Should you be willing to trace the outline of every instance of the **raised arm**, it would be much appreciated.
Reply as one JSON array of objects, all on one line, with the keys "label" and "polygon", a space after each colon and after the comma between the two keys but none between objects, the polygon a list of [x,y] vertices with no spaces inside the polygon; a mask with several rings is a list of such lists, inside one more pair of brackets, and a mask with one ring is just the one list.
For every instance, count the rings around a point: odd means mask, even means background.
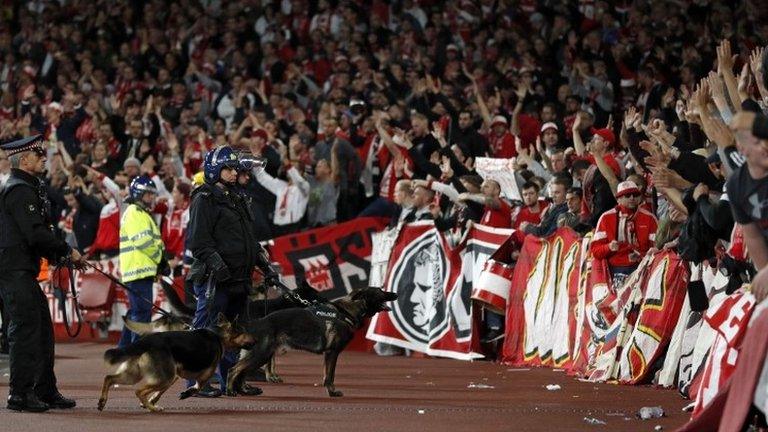
[{"label": "raised arm", "polygon": [[580,135],[579,129],[581,125],[581,114],[582,113],[578,112],[575,117],[574,122],[572,126],[572,137],[575,151],[577,156],[581,157],[585,156],[586,152],[586,148],[582,139]]}]

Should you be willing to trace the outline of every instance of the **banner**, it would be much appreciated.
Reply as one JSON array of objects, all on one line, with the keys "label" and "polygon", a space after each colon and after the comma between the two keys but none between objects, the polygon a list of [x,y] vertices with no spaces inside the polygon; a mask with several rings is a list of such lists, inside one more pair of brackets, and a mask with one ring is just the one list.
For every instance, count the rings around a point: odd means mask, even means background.
[{"label": "banner", "polygon": [[272,261],[279,263],[284,283],[291,288],[295,288],[304,280],[330,299],[343,297],[353,290],[368,287],[372,249],[371,236],[373,232],[381,231],[389,222],[383,218],[358,218],[344,223],[305,231],[277,238],[271,241],[267,247]]},{"label": "banner", "polygon": [[637,323],[632,332],[619,360],[618,380],[625,384],[639,384],[649,381],[651,369],[655,362],[664,352],[670,341],[680,314],[684,300],[687,298],[688,267],[674,251],[664,250],[654,254],[643,279],[639,285],[642,297]]},{"label": "banner", "polygon": [[717,305],[709,307],[704,318],[706,325],[713,329],[716,333],[715,339],[711,347],[695,399],[696,403],[691,417],[697,417],[717,393],[720,388],[730,377],[735,369],[742,340],[747,331],[749,322],[755,306],[755,297],[750,293],[740,289],[729,296]]},{"label": "banner", "polygon": [[494,228],[478,224],[472,224],[468,230],[463,241],[465,246],[463,268],[470,271],[462,271],[463,277],[464,289],[471,290],[471,299],[479,305],[496,313],[505,315],[511,284],[512,254],[514,250],[512,246],[514,230],[508,229]]},{"label": "banner", "polygon": [[607,263],[603,260],[587,259],[589,238],[582,239],[569,228],[561,228],[545,239],[527,235],[514,271],[507,315],[507,324],[502,362],[518,366],[550,366],[567,368],[568,373],[582,375],[593,381],[617,380],[630,385],[648,380],[653,363],[664,353],[675,329],[686,294],[688,268],[673,251],[662,251],[643,259],[636,270],[624,280],[621,286],[613,286]]},{"label": "banner", "polygon": [[431,355],[466,360],[483,357],[477,350],[478,338],[474,329],[475,318],[472,301],[470,297],[473,284],[488,258],[511,234],[513,230],[503,230],[477,225],[470,228],[462,242],[455,248],[451,248],[443,235],[438,232],[430,220],[403,225],[391,251],[385,281],[385,289],[399,294],[398,300],[393,304],[391,312],[377,314],[369,327],[367,337],[372,340],[390,344]]},{"label": "banner", "polygon": [[484,179],[489,179],[497,181],[501,188],[501,195],[511,200],[521,201],[522,200],[518,185],[515,176],[514,159],[489,158],[481,157],[477,157],[475,163],[475,168],[478,174]]},{"label": "banner", "polygon": [[558,367],[568,367],[572,359],[572,341],[575,334],[575,316],[573,311],[576,306],[580,272],[581,239],[571,228],[559,228],[555,233],[544,239],[530,235],[526,237],[513,273],[512,291],[510,295],[504,344],[502,354],[502,362],[513,365],[546,365]]},{"label": "banner", "polygon": [[[687,297],[682,310],[668,350],[664,365],[659,375],[658,385],[668,387],[675,386],[682,395],[692,397],[696,394],[709,352],[714,342],[716,331],[704,323],[704,313],[700,311],[691,311]],[[728,285],[729,279],[720,272],[712,268],[705,261],[701,279],[704,285],[709,301],[709,308],[715,308],[729,296],[725,292]],[[699,270],[697,266],[692,264],[690,274],[698,274]],[[694,389],[690,392],[692,385]]]}]

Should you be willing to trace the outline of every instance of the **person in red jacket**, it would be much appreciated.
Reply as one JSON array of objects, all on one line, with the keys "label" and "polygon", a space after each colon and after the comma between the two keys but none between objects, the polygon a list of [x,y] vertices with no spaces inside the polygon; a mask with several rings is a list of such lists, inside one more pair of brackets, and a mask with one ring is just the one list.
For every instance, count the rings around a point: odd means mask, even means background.
[{"label": "person in red jacket", "polygon": [[637,266],[640,260],[654,243],[657,226],[657,221],[654,215],[639,206],[642,196],[641,192],[637,185],[630,181],[624,181],[618,185],[616,194],[618,205],[601,216],[598,222],[590,247],[592,255],[597,259],[607,259],[614,285],[619,285]]}]

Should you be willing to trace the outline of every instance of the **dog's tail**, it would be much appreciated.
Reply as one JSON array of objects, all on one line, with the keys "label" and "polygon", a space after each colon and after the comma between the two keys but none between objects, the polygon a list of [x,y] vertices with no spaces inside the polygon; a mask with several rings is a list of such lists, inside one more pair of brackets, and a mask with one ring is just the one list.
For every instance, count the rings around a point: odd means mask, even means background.
[{"label": "dog's tail", "polygon": [[178,315],[179,315],[191,318],[195,315],[195,310],[190,307],[183,302],[172,285],[169,278],[164,277],[160,279],[160,284],[163,291],[170,304],[172,311]]},{"label": "dog's tail", "polygon": [[156,332],[152,323],[146,323],[133,321],[125,316],[123,318],[125,327],[131,331],[139,335],[144,335]]},{"label": "dog's tail", "polygon": [[142,355],[145,351],[141,345],[135,343],[125,348],[115,348],[106,350],[104,354],[104,359],[108,364],[113,365],[120,363],[130,358],[135,357]]}]

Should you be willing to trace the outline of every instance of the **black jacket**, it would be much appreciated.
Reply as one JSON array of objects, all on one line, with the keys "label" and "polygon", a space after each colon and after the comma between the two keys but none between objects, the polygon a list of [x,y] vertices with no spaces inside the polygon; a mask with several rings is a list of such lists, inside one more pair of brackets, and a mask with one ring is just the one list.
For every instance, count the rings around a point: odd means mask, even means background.
[{"label": "black jacket", "polygon": [[548,236],[557,230],[557,221],[559,216],[568,212],[567,203],[556,204],[552,204],[547,210],[544,218],[539,225],[531,225],[524,231],[529,234],[533,234],[535,236],[543,238]]},{"label": "black jacket", "polygon": [[100,215],[103,204],[92,196],[79,191],[74,195],[80,205],[79,209],[75,214],[73,222],[73,229],[77,243],[78,249],[83,252],[93,244],[97,233],[100,220]]},{"label": "black jacket", "polygon": [[44,257],[54,263],[69,255],[71,249],[63,240],[55,235],[50,215],[50,202],[47,195],[45,185],[36,177],[18,169],[12,169],[11,176],[5,186],[0,192],[0,267],[1,271],[20,270],[39,272],[40,266],[40,258]]},{"label": "black jacket", "polygon": [[471,153],[464,156],[479,157],[485,157],[489,150],[487,138],[478,132],[476,128],[470,126],[469,128],[465,129],[458,128],[454,129],[451,139],[452,143],[463,147]]},{"label": "black jacket", "polygon": [[224,280],[218,280],[216,285],[242,285],[250,282],[252,268],[257,265],[265,271],[269,264],[257,240],[253,215],[245,200],[237,191],[204,184],[193,192],[190,210],[190,217],[187,234],[189,248],[195,260],[192,273],[198,275],[202,272],[195,272],[194,267],[204,264],[206,269],[204,273],[221,274],[224,267],[227,271],[230,277]]}]

